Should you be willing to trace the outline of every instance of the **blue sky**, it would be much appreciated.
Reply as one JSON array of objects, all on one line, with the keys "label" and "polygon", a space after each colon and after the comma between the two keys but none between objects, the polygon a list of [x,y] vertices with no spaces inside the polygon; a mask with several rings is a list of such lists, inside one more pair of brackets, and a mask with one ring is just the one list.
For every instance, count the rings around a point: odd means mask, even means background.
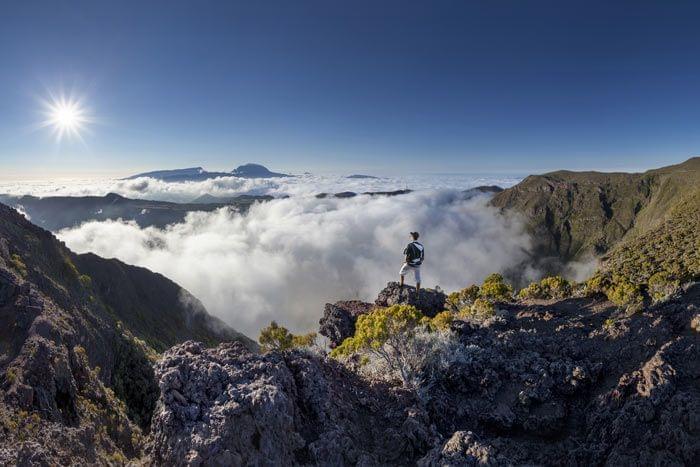
[{"label": "blue sky", "polygon": [[[525,173],[556,169],[642,169],[678,162],[700,153],[700,6],[695,2],[526,1],[343,2],[327,1],[290,2],[178,1],[6,2],[0,11],[0,171],[10,174],[128,173],[139,170],[195,166],[229,170],[243,162],[261,162],[276,170],[399,173],[433,172]],[[95,121],[81,141],[65,139],[58,145],[49,130],[32,130],[42,118],[38,99],[69,90],[82,97]]]}]

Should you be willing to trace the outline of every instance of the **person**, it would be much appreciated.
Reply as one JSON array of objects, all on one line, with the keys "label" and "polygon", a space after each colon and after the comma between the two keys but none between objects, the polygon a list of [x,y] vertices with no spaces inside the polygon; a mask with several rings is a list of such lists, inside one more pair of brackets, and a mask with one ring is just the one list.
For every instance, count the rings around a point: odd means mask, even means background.
[{"label": "person", "polygon": [[405,275],[410,271],[412,271],[414,275],[416,283],[416,291],[420,291],[421,279],[420,268],[424,258],[424,248],[422,244],[418,242],[419,234],[418,232],[410,232],[411,241],[404,250],[405,260],[400,270],[400,286],[403,287]]}]

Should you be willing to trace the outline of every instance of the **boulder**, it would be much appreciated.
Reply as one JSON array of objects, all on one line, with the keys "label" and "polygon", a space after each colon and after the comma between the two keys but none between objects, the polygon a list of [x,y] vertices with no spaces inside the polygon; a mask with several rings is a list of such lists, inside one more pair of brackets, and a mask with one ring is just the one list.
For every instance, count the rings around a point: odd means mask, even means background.
[{"label": "boulder", "polygon": [[432,446],[435,438],[424,411],[391,393],[374,389],[336,362],[301,351],[255,355],[238,343],[222,344],[212,350],[190,341],[168,350],[156,367],[161,395],[151,428],[150,461],[157,465],[370,465],[405,464]]},{"label": "boulder", "polygon": [[413,286],[404,285],[402,288],[398,282],[389,282],[386,287],[379,294],[375,302],[376,306],[385,307],[400,304],[413,305],[427,316],[432,317],[444,310],[445,308],[446,295],[438,288],[434,289],[427,289],[423,288],[418,291]]},{"label": "boulder", "polygon": [[375,306],[372,304],[355,300],[350,301],[339,301],[333,304],[329,303],[325,305],[323,317],[319,320],[319,333],[328,338],[330,347],[334,348],[342,343],[345,339],[354,335],[355,331],[355,324],[359,315],[369,312]]}]

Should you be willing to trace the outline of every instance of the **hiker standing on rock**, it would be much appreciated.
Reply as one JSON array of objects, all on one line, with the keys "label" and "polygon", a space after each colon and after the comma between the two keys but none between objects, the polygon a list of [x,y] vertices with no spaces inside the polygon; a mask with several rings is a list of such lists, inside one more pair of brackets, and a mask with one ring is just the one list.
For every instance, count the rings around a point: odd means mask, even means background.
[{"label": "hiker standing on rock", "polygon": [[422,244],[418,242],[419,234],[418,232],[411,232],[410,235],[412,240],[404,250],[405,261],[400,270],[400,284],[402,288],[404,284],[404,277],[409,271],[413,271],[416,283],[416,291],[419,291],[421,282],[420,267],[424,258],[424,248]]}]

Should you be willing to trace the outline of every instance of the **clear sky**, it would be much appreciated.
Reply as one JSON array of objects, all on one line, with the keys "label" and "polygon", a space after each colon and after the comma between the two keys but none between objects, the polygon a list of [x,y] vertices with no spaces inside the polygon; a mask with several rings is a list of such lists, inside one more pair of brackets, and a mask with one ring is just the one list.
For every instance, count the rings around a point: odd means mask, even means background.
[{"label": "clear sky", "polygon": [[[229,170],[244,162],[261,162],[274,170],[378,172],[534,172],[558,168],[643,169],[681,161],[700,152],[700,2],[673,1],[400,1],[396,2],[284,1],[29,1],[3,2],[0,8],[0,172],[7,174],[115,172],[194,166]],[[44,118],[39,100],[73,91],[94,121],[82,133],[83,140],[64,138],[59,145],[49,128],[35,129]]]}]

